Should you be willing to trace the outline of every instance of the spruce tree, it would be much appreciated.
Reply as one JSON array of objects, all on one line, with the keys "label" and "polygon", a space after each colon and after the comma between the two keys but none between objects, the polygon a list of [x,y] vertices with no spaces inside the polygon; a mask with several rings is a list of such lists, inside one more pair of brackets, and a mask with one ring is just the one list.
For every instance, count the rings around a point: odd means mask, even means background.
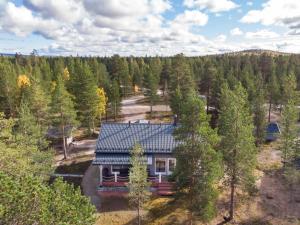
[{"label": "spruce tree", "polygon": [[133,148],[133,149],[131,153],[131,160],[130,158],[131,167],[129,173],[129,185],[128,183],[129,191],[129,195],[130,203],[137,209],[138,223],[140,225],[141,223],[141,218],[140,211],[143,206],[148,199],[149,195],[149,184],[147,180],[147,164],[145,160],[144,151],[140,145],[136,144]]},{"label": "spruce tree", "polygon": [[62,136],[63,143],[64,157],[66,160],[68,156],[67,151],[66,139],[67,133],[66,127],[70,126],[72,127],[77,125],[76,116],[76,112],[74,106],[73,100],[73,96],[68,93],[66,89],[63,81],[61,76],[60,75],[57,79],[56,86],[54,92],[53,91],[52,108],[51,106],[52,112],[54,125],[58,126],[60,129]]},{"label": "spruce tree", "polygon": [[190,225],[192,222],[194,215],[199,216],[202,221],[206,222],[212,219],[216,214],[216,206],[215,206],[218,195],[217,185],[221,174],[221,155],[216,151],[216,147],[219,141],[217,131],[212,129],[209,124],[209,116],[206,114],[204,102],[195,95],[190,95],[185,101],[183,105],[181,122],[175,133],[175,137],[181,144],[177,147],[175,151],[177,162],[175,173],[178,189],[180,194],[179,197],[185,201],[188,207],[190,214]]},{"label": "spruce tree", "polygon": [[254,177],[253,173],[256,165],[256,155],[257,151],[255,145],[255,140],[253,134],[253,123],[252,116],[250,112],[249,104],[247,94],[245,90],[239,82],[232,91],[226,86],[223,87],[221,97],[221,108],[219,128],[220,134],[222,138],[221,145],[221,150],[223,154],[223,159],[225,166],[226,180],[225,184],[228,184],[230,189],[230,202],[229,217],[225,218],[228,221],[232,220],[234,216],[234,212],[236,201],[236,188],[239,186],[250,193],[254,190]]}]

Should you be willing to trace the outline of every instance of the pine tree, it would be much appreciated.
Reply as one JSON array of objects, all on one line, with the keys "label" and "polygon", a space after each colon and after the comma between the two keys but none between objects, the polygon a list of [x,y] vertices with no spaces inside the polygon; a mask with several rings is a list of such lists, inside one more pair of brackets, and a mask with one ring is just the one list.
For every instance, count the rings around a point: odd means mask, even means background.
[{"label": "pine tree", "polygon": [[150,102],[150,118],[152,118],[153,105],[158,101],[159,97],[157,94],[158,89],[159,81],[156,76],[154,76],[150,69],[147,69],[145,74],[144,77],[144,86],[145,88],[144,95],[149,98]]},{"label": "pine tree", "polygon": [[39,81],[35,80],[37,81],[34,81],[31,87],[30,93],[29,106],[32,112],[36,118],[37,122],[41,127],[46,128],[49,123],[49,113],[50,97],[46,95],[46,93],[42,88]]},{"label": "pine tree", "polygon": [[140,145],[136,144],[133,148],[130,161],[132,166],[130,169],[129,174],[129,196],[130,202],[137,210],[138,220],[138,224],[140,225],[141,223],[141,218],[140,211],[143,206],[148,199],[149,195],[149,184],[147,180],[147,165],[145,161],[144,151]]},{"label": "pine tree", "polygon": [[25,144],[27,146],[39,146],[37,147],[41,149],[45,149],[48,147],[48,143],[45,137],[46,130],[39,124],[37,120],[32,113],[28,105],[25,101],[26,100],[22,100],[19,110],[19,116],[17,124],[17,136],[18,142]]},{"label": "pine tree", "polygon": [[73,96],[68,93],[63,82],[62,77],[58,77],[55,89],[53,93],[52,107],[51,107],[53,115],[53,120],[54,124],[60,127],[63,143],[64,157],[66,160],[68,156],[67,154],[67,150],[66,139],[67,133],[66,128],[69,126],[76,126],[77,123],[76,118],[76,112],[74,106],[73,100]]},{"label": "pine tree", "polygon": [[95,120],[97,116],[98,99],[97,92],[97,87],[95,79],[93,76],[89,67],[85,62],[81,66],[80,70],[79,81],[81,86],[80,88],[81,92],[76,95],[76,104],[79,116],[80,121],[85,125],[88,127],[89,134],[93,132],[95,127]]},{"label": "pine tree", "polygon": [[268,122],[270,122],[271,118],[271,114],[272,104],[278,102],[280,91],[280,89],[277,77],[276,76],[274,73],[272,73],[270,79],[270,80],[267,87],[268,91],[269,104],[268,117]]},{"label": "pine tree", "polygon": [[216,131],[211,128],[209,124],[209,117],[206,113],[203,101],[194,95],[185,100],[182,113],[181,124],[177,129],[175,134],[176,138],[181,144],[177,147],[175,151],[177,162],[175,173],[178,188],[180,193],[179,197],[185,201],[188,206],[188,209],[190,213],[190,223],[192,223],[193,215],[200,216],[201,220],[206,222],[212,219],[216,214],[216,208],[215,206],[218,195],[216,187],[221,174],[221,155],[217,152],[215,148],[219,141],[219,138]]},{"label": "pine tree", "polygon": [[283,154],[283,158],[284,168],[285,168],[290,165],[295,157],[296,145],[296,139],[298,135],[297,130],[297,124],[296,126],[298,114],[297,112],[296,105],[293,99],[290,99],[284,107],[283,109],[282,118],[282,125],[281,146],[281,150]]},{"label": "pine tree", "polygon": [[170,60],[166,60],[166,61],[162,68],[161,77],[161,82],[163,86],[163,96],[165,96],[168,88],[168,84],[170,76],[171,70],[171,64]]},{"label": "pine tree", "polygon": [[205,88],[206,98],[206,106],[207,114],[209,111],[210,102],[211,92],[211,87],[212,87],[214,82],[216,78],[217,71],[215,67],[209,62],[205,65],[205,75],[202,80],[202,84]]},{"label": "pine tree", "polygon": [[264,90],[262,85],[261,82],[257,81],[255,87],[256,85],[254,97],[252,101],[252,111],[254,115],[255,136],[256,140],[256,145],[260,145],[264,142],[265,138],[266,122],[266,118],[265,120],[266,114],[264,105],[265,101]]},{"label": "pine tree", "polygon": [[181,93],[180,88],[176,88],[176,89],[171,99],[170,100],[170,106],[174,115],[177,115],[180,119],[182,111],[183,97]]},{"label": "pine tree", "polygon": [[171,97],[172,99],[175,89],[179,88],[181,93],[184,97],[188,95],[192,90],[192,93],[195,89],[195,84],[193,79],[191,70],[190,66],[187,62],[187,61],[182,54],[175,56],[172,62],[172,68],[170,76],[170,82],[169,89]]},{"label": "pine tree", "polygon": [[115,122],[116,121],[120,108],[121,98],[120,100],[119,86],[118,82],[115,80],[114,80],[111,87],[110,93],[109,100],[111,104],[111,109],[113,113],[114,117]]},{"label": "pine tree", "polygon": [[256,153],[257,151],[254,143],[252,115],[251,116],[246,91],[239,83],[232,91],[226,86],[223,87],[221,98],[221,108],[219,129],[222,137],[221,146],[225,166],[226,180],[225,184],[229,184],[230,190],[230,204],[229,217],[226,218],[227,221],[232,220],[234,216],[234,210],[236,202],[236,190],[237,186],[240,186],[250,193],[254,190],[254,176],[253,174],[256,163]]}]

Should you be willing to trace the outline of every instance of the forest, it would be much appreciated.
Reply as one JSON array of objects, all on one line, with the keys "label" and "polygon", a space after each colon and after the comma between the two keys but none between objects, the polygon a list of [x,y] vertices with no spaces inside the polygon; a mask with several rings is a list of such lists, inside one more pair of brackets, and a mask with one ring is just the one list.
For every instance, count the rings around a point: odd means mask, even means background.
[{"label": "forest", "polygon": [[[178,192],[189,188],[190,192],[182,194],[189,199],[199,196],[189,207],[192,217],[194,211],[204,221],[210,221],[215,215],[214,205],[217,195],[214,183],[219,180],[223,172],[228,174],[227,186],[234,190],[235,186],[240,184],[246,188],[249,193],[253,192],[253,181],[252,172],[255,166],[255,153],[264,142],[266,123],[265,118],[270,119],[270,114],[273,109],[278,109],[282,114],[283,133],[281,146],[285,170],[292,174],[294,160],[298,158],[299,149],[295,143],[297,135],[294,125],[299,118],[296,108],[299,104],[300,72],[300,55],[292,54],[230,54],[192,57],[187,57],[181,54],[171,57],[121,57],[117,55],[110,57],[42,57],[33,53],[29,56],[16,55],[10,57],[0,56],[0,210],[0,224],[32,224],[34,220],[38,224],[93,224],[95,220],[94,208],[79,190],[59,179],[49,185],[49,175],[52,171],[53,153],[51,144],[47,138],[49,127],[60,129],[64,142],[68,132],[67,127],[86,128],[87,135],[93,135],[94,131],[100,127],[102,120],[119,121],[121,100],[140,91],[146,96],[151,107],[161,100],[157,93],[158,88],[163,92],[162,100],[171,107],[172,113],[177,115],[182,126],[176,135],[178,139],[190,143],[183,147],[185,154],[177,153],[179,170],[176,175],[180,183]],[[184,165],[188,157],[197,157],[206,164],[199,173],[208,175],[204,178],[192,178],[193,184],[184,182],[182,173],[191,170]],[[207,155],[195,154],[195,148],[203,148],[202,143],[190,138],[187,134],[205,136]],[[229,214],[227,221],[233,218],[233,202]],[[64,145],[64,158],[68,157],[66,142]],[[221,160],[228,170],[221,172]],[[198,100],[201,94],[205,96],[206,102]],[[205,114],[197,107],[207,108]],[[200,209],[197,205],[199,201],[204,203]],[[234,121],[239,124],[233,127]]]}]

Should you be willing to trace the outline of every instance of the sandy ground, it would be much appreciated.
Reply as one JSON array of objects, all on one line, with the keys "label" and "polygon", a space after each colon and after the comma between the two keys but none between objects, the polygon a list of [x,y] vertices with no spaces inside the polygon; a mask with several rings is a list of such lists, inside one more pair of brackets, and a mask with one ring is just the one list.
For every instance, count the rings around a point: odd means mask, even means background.
[{"label": "sandy ground", "polygon": [[[146,113],[150,111],[150,107],[149,105],[137,104],[138,101],[143,99],[146,98],[142,95],[137,95],[139,96],[134,96],[124,100],[122,102],[121,114],[124,116],[123,121],[124,122],[135,121],[141,119],[145,119],[146,115]],[[153,111],[169,111],[171,110],[169,106],[165,105],[156,105],[154,106],[153,107]]]}]

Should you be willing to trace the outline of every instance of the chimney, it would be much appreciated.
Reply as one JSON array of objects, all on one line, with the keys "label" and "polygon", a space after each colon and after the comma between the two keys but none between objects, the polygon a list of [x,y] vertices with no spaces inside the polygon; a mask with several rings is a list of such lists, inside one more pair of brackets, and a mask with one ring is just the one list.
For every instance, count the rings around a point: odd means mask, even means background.
[{"label": "chimney", "polygon": [[131,121],[128,122],[129,128],[131,125]]},{"label": "chimney", "polygon": [[177,114],[174,114],[173,119],[173,125],[176,126],[177,126],[177,122],[178,122],[177,119],[178,121],[178,117]]}]

